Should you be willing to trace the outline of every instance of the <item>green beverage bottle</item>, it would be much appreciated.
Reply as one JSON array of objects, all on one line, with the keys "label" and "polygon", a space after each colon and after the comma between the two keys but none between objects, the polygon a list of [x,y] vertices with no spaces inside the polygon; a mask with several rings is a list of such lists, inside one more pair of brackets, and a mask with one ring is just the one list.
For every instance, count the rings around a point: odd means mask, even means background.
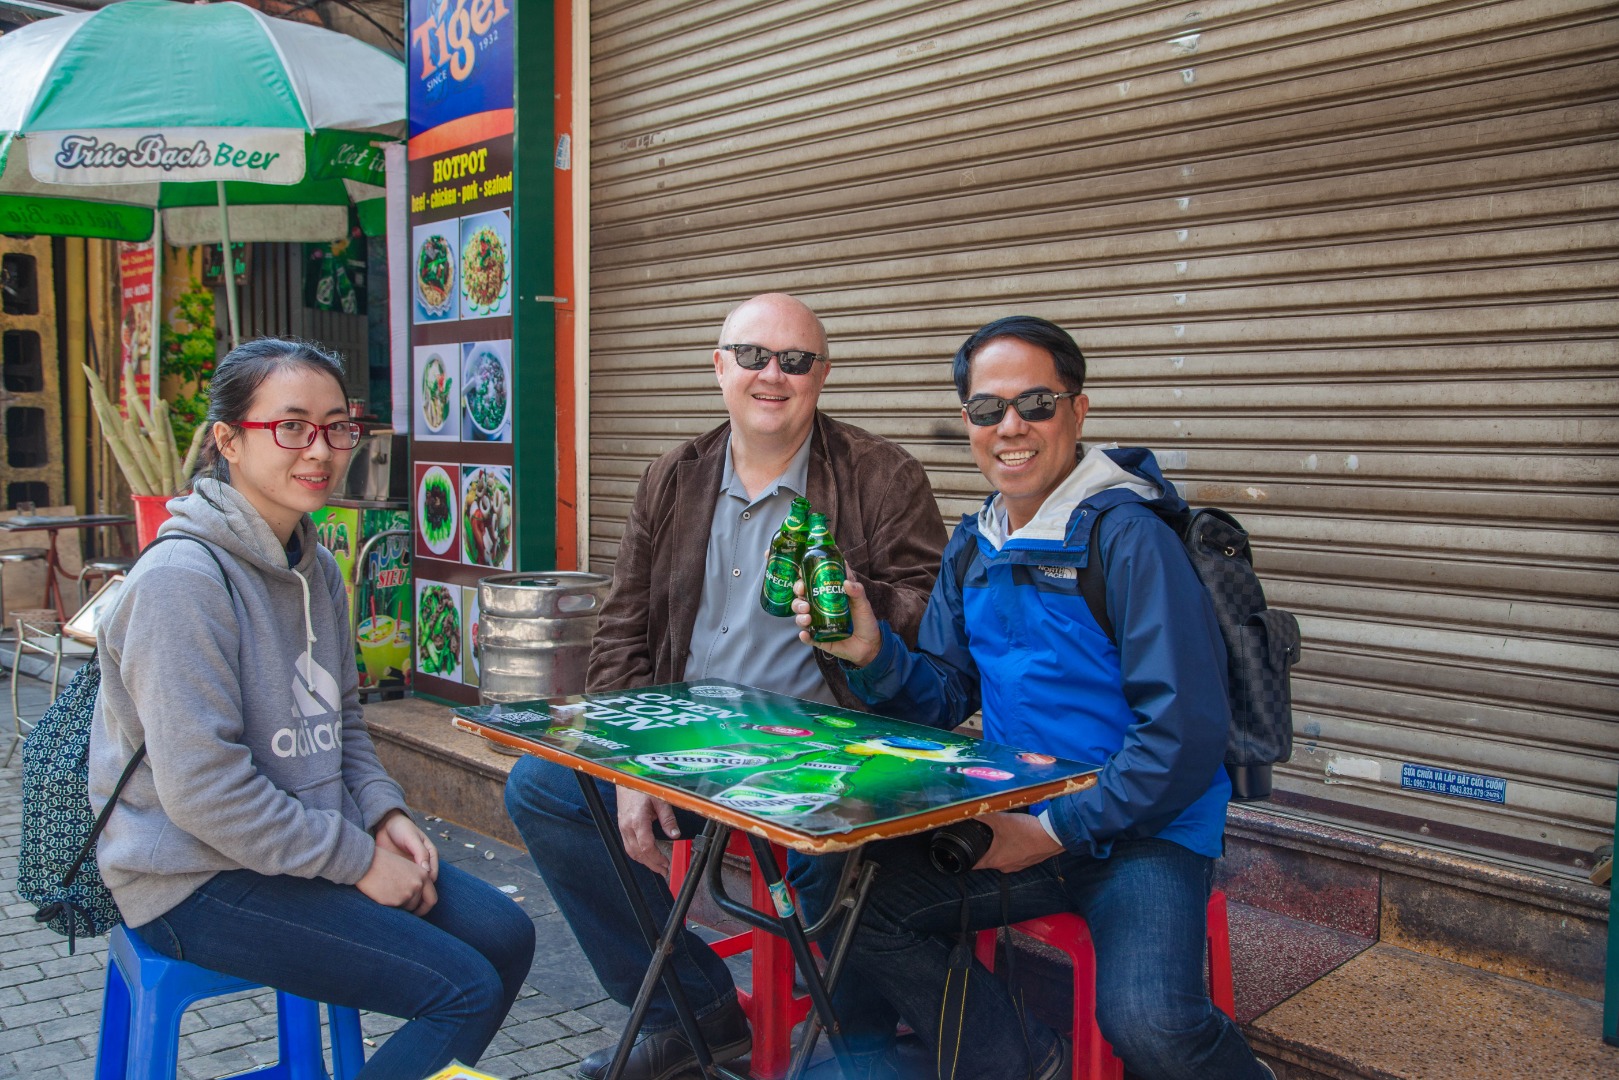
[{"label": "green beverage bottle", "polygon": [[799,576],[801,560],[807,546],[810,505],[808,498],[794,498],[787,517],[770,546],[760,594],[760,606],[768,613],[775,616],[791,616],[794,586]]},{"label": "green beverage bottle", "polygon": [[808,548],[802,558],[802,571],[811,619],[810,635],[814,641],[831,642],[848,638],[852,632],[852,620],[844,587],[846,572],[844,560],[836,546],[823,514],[811,514]]},{"label": "green beverage bottle", "polygon": [[714,801],[740,811],[767,818],[788,818],[809,814],[835,801],[847,792],[850,778],[867,760],[840,750],[834,750],[792,767],[749,778],[714,796]]}]

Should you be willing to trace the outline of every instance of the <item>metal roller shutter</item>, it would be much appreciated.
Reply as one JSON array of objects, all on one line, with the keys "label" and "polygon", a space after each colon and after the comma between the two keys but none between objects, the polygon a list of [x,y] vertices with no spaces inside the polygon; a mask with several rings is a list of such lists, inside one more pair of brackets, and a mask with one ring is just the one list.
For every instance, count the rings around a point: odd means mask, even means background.
[{"label": "metal roller shutter", "polygon": [[[829,412],[905,443],[928,467],[947,521],[976,506],[984,490],[960,431],[946,360],[968,330],[1013,310],[1042,314],[1072,328],[1091,361],[1089,439],[1154,446],[1190,499],[1233,508],[1249,526],[1273,602],[1299,612],[1308,648],[1295,676],[1298,752],[1279,777],[1279,805],[1576,872],[1611,833],[1619,740],[1615,379],[1618,29],[1610,3],[1257,2],[1190,4],[652,1],[592,5],[591,560],[608,571],[638,476],[652,457],[722,418],[707,356],[726,308],[767,287],[801,294],[826,318],[836,361],[823,402]],[[1446,795],[1401,787],[1404,764],[1505,779],[1504,804],[1458,777]]]}]

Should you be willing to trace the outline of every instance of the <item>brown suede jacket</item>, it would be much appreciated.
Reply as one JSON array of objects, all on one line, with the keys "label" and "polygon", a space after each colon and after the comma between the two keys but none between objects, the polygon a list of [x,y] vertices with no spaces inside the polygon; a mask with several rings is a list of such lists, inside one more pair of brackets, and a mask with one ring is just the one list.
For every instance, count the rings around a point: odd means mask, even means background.
[{"label": "brown suede jacket", "polygon": [[[587,680],[590,692],[682,681],[703,588],[706,552],[731,426],[727,423],[659,457],[643,475],[620,543],[613,582],[592,647]],[[850,570],[864,585],[878,619],[886,620],[912,647],[939,568],[946,535],[934,496],[921,464],[897,444],[816,413],[808,472],[809,497],[815,512],[824,513]],[[850,691],[838,662],[818,649],[815,656],[829,687],[844,706],[865,708]]]}]

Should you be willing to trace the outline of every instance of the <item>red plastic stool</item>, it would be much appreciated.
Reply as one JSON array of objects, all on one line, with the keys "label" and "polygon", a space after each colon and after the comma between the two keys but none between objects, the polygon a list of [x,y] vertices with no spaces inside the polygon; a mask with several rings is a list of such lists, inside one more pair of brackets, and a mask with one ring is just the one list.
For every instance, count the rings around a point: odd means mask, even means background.
[{"label": "red plastic stool", "polygon": [[[778,1080],[786,1075],[791,1057],[791,1030],[807,1016],[811,1006],[808,996],[793,994],[794,965],[790,947],[785,939],[763,930],[751,929],[709,944],[724,959],[752,949],[753,993],[738,988],[738,1000],[750,1022],[753,1035],[750,1073],[759,1080]],[[727,852],[748,857],[751,870],[751,904],[754,909],[774,916],[774,907],[764,878],[752,857],[752,850],[745,833],[732,832]],[[690,866],[690,841],[677,841],[672,847],[670,889],[677,892]],[[780,867],[785,870],[786,850],[775,844],[770,845]]]},{"label": "red plastic stool", "polygon": [[[1096,957],[1086,922],[1074,913],[1060,913],[1015,924],[1013,929],[1068,954],[1074,969],[1073,1080],[1123,1080],[1123,1066],[1103,1037],[1096,1021]],[[1234,1019],[1234,998],[1226,895],[1215,888],[1207,905],[1207,932],[1210,993],[1215,1006]],[[984,930],[978,935],[975,952],[980,962],[993,971],[996,947],[996,930]]]}]

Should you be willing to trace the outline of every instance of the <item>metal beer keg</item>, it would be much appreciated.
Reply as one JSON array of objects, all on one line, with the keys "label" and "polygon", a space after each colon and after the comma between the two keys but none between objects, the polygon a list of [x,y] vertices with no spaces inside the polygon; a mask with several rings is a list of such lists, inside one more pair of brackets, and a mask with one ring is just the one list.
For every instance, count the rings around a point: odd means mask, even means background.
[{"label": "metal beer keg", "polygon": [[590,646],[611,581],[607,576],[581,572],[557,571],[501,574],[483,578],[479,584],[479,621],[477,646],[479,661],[480,703],[502,703],[584,692]]}]

